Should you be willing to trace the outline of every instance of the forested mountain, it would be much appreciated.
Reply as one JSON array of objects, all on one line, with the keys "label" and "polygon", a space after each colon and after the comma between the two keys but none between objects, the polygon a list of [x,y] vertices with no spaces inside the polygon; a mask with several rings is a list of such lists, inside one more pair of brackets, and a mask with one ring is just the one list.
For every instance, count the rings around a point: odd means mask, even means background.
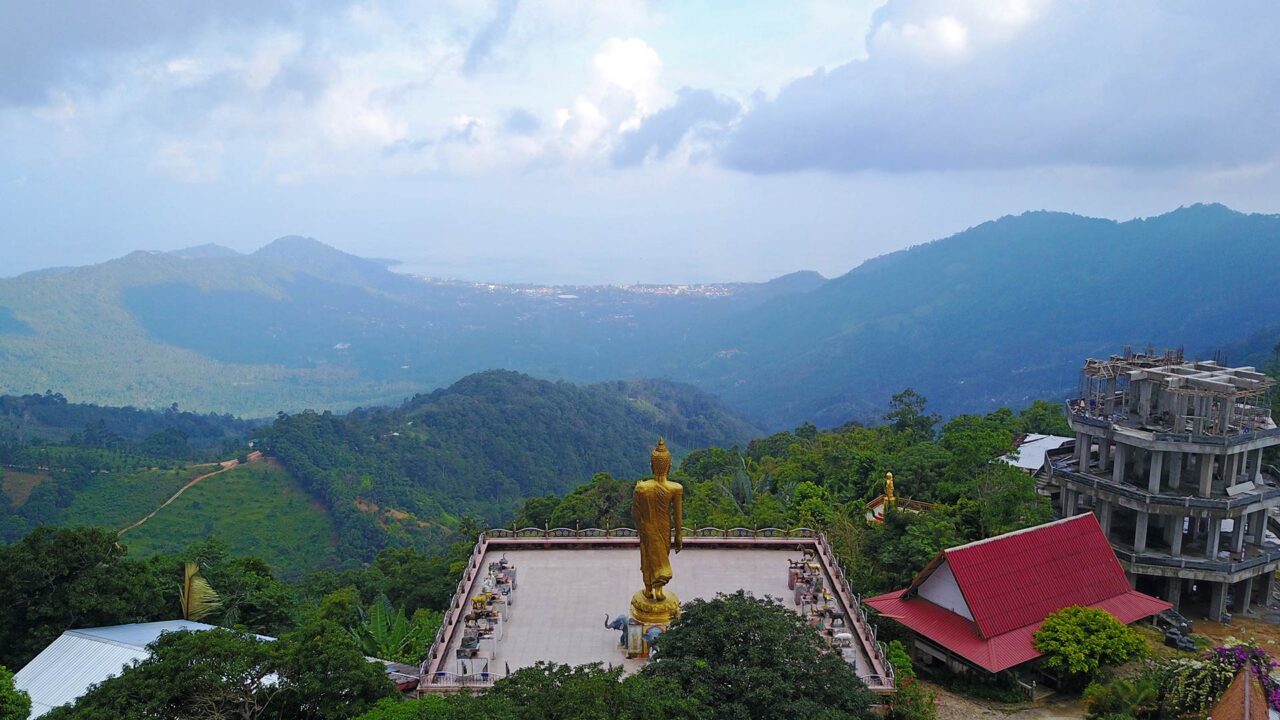
[{"label": "forested mountain", "polygon": [[363,557],[393,539],[426,545],[445,537],[464,514],[492,523],[502,523],[522,499],[549,494],[564,494],[601,472],[634,477],[648,472],[648,451],[659,437],[665,437],[675,453],[709,445],[726,446],[744,444],[759,431],[727,410],[716,400],[693,388],[656,381],[612,382],[586,386],[547,382],[508,371],[492,371],[467,377],[445,389],[415,397],[395,409],[356,410],[344,416],[311,412],[282,416],[258,435],[257,445],[280,462],[314,495],[324,501],[342,532],[342,557]]},{"label": "forested mountain", "polygon": [[1114,353],[1126,345],[1182,346],[1192,355],[1209,354],[1260,333],[1256,346],[1269,350],[1277,327],[1280,293],[1262,270],[1280,265],[1280,216],[1244,215],[1218,205],[1199,205],[1124,223],[1042,211],[1000,218],[949,237],[869,261],[834,281],[801,272],[766,283],[689,287],[531,287],[426,280],[390,272],[388,262],[354,257],[307,238],[284,237],[249,255],[210,245],[171,253],[137,253],[97,266],[33,273],[0,281],[0,391],[26,393],[55,388],[76,400],[146,407],[180,405],[256,418],[306,408],[342,410],[361,405],[394,403],[495,366],[575,383],[662,376],[718,394],[733,408],[772,430],[811,421],[826,427],[878,415],[892,393],[909,386],[926,393],[944,416],[1062,396],[1075,385],[1077,367],[1086,356]]},{"label": "forested mountain", "polygon": [[182,441],[197,449],[220,449],[226,440],[238,441],[250,431],[254,423],[227,415],[202,414],[179,410],[176,404],[162,410],[147,410],[130,407],[114,407],[69,402],[62,394],[50,392],[19,396],[0,396],[0,445],[36,445],[71,441],[77,444],[101,448],[123,447],[157,442],[162,437],[181,436]]},{"label": "forested mountain", "polygon": [[[417,396],[395,408],[358,409],[345,415],[311,411],[279,415],[272,424],[256,424],[225,417],[76,405],[55,394],[0,399],[0,541],[13,539],[40,525],[99,525],[121,530],[156,511],[160,513],[127,536],[133,547],[174,551],[195,538],[217,534],[235,550],[291,562],[285,572],[365,559],[387,544],[434,546],[455,531],[465,515],[483,523],[504,523],[518,503],[529,497],[566,493],[603,471],[633,478],[647,471],[648,450],[662,436],[677,454],[697,447],[744,445],[761,431],[694,387],[659,381],[619,381],[583,386],[545,381],[503,370],[467,376],[448,388]],[[246,468],[223,471],[212,460],[247,459],[249,440],[269,458]],[[176,502],[158,510],[172,496]]]},{"label": "forested mountain", "polygon": [[879,412],[890,394],[908,385],[924,393],[943,414],[984,411],[1000,406],[1021,407],[1036,398],[1061,398],[1075,388],[1079,366],[1086,357],[1110,355],[1127,344],[1185,348],[1190,355],[1207,355],[1256,333],[1251,352],[1227,352],[1228,360],[1259,362],[1257,346],[1270,355],[1280,310],[1280,285],[1262,269],[1280,267],[1280,215],[1244,215],[1219,205],[1198,205],[1153,218],[1118,222],[1040,211],[989,222],[942,240],[875,259],[811,292],[777,299],[735,321],[711,327],[694,355],[713,359],[679,376],[718,393],[730,404],[773,426],[809,420],[823,426]]}]

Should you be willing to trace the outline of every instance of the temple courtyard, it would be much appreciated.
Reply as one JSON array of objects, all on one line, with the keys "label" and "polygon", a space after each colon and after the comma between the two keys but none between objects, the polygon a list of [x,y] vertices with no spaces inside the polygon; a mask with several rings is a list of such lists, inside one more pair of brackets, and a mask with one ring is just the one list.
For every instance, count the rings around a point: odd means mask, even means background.
[{"label": "temple courtyard", "polygon": [[[606,628],[605,621],[629,614],[631,597],[642,585],[635,538],[507,538],[482,543],[477,550],[430,658],[424,665],[424,692],[455,685],[483,684],[540,661],[576,665],[592,663],[624,667],[629,673],[642,668],[646,660],[627,657],[620,643],[621,630]],[[828,552],[818,539],[736,538],[687,538],[683,552],[670,555],[674,578],[667,588],[683,602],[743,590],[759,599],[769,595],[797,613],[805,609],[794,602],[795,592],[788,587],[789,566],[803,558],[805,549],[815,552],[832,608],[850,619],[851,646],[844,654],[870,686],[884,685],[887,673],[874,640],[874,629],[866,626],[856,611],[850,616],[847,605],[858,605],[832,575]],[[514,569],[515,587],[509,594],[499,631],[479,642],[479,651],[461,651],[470,599],[483,594],[488,580],[492,584],[489,568],[504,559]]]}]

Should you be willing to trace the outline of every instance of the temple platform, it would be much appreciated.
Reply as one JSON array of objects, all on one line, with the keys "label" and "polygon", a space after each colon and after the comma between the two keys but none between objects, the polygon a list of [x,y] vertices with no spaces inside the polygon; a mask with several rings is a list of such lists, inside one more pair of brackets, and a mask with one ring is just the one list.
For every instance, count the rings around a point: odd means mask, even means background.
[{"label": "temple platform", "polygon": [[[458,593],[423,668],[422,692],[449,692],[465,687],[484,686],[513,671],[544,661],[574,665],[594,663],[624,667],[630,673],[642,668],[646,660],[626,658],[619,642],[621,631],[605,627],[606,619],[629,615],[631,597],[641,586],[637,540],[633,537],[547,536],[484,538],[478,543]],[[828,602],[848,620],[847,632],[853,636],[844,654],[870,688],[892,692],[892,674],[855,598],[847,590],[821,537],[686,537],[684,551],[670,556],[675,577],[668,587],[683,602],[743,590],[757,597],[772,596],[794,611],[801,612],[788,585],[788,564],[801,559],[807,549],[816,559],[833,599]],[[459,659],[469,600],[483,592],[489,566],[504,558],[515,569],[516,580],[498,637],[482,641],[474,660]]]}]

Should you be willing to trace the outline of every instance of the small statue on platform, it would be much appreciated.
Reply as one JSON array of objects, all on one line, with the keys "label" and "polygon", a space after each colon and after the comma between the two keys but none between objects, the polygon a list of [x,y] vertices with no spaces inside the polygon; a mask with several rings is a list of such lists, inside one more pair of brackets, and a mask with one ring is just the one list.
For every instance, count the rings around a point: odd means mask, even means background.
[{"label": "small statue on platform", "polygon": [[886,479],[885,504],[886,509],[896,509],[896,498],[894,490],[894,480],[892,472],[886,472]]},{"label": "small statue on platform", "polygon": [[651,456],[651,467],[655,478],[638,482],[633,493],[632,513],[640,543],[641,569],[644,582],[644,590],[637,592],[632,600],[632,617],[643,623],[666,624],[679,613],[679,599],[664,589],[673,577],[669,556],[673,544],[675,552],[680,552],[683,544],[683,486],[668,479],[672,461],[664,442],[661,438]]}]

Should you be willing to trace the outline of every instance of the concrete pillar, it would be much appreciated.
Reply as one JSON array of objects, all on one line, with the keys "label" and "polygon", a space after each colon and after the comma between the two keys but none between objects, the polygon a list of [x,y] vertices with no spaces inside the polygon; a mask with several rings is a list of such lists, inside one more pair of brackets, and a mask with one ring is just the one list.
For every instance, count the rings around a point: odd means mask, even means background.
[{"label": "concrete pillar", "polygon": [[1168,484],[1170,489],[1176,490],[1180,487],[1182,470],[1185,454],[1180,452],[1171,451],[1166,453],[1168,458],[1169,470],[1169,479]]},{"label": "concrete pillar", "polygon": [[1175,420],[1172,432],[1181,433],[1185,432],[1187,415],[1187,399],[1185,395],[1181,393],[1173,393],[1173,404]]},{"label": "concrete pillar", "polygon": [[1110,450],[1111,442],[1109,438],[1105,436],[1100,436],[1097,438],[1098,446],[1098,454],[1099,458],[1098,465],[1098,472],[1101,474],[1107,472],[1110,468],[1111,454]]},{"label": "concrete pillar", "polygon": [[1219,549],[1219,545],[1221,529],[1221,520],[1217,518],[1210,518],[1206,541],[1205,558],[1211,560],[1216,560]]},{"label": "concrete pillar", "polygon": [[1082,432],[1077,432],[1076,439],[1075,455],[1077,462],[1079,471],[1084,472],[1088,470],[1089,466],[1089,460],[1091,439],[1090,435]]},{"label": "concrete pillar", "polygon": [[1170,603],[1175,611],[1179,609],[1182,586],[1182,579],[1175,577],[1167,578],[1165,600]]},{"label": "concrete pillar", "polygon": [[1262,483],[1263,448],[1256,449],[1256,456],[1253,471],[1252,480],[1257,483]]},{"label": "concrete pillar", "polygon": [[1205,453],[1198,454],[1199,472],[1199,495],[1202,497],[1211,497],[1212,491],[1212,476],[1214,455]]},{"label": "concrete pillar", "polygon": [[1233,526],[1231,536],[1231,549],[1233,553],[1242,553],[1245,537],[1245,516],[1241,515],[1233,519]]},{"label": "concrete pillar", "polygon": [[1096,504],[1098,509],[1099,523],[1104,534],[1109,537],[1112,517],[1112,504],[1106,501],[1098,500]]},{"label": "concrete pillar", "polygon": [[1120,442],[1116,442],[1115,446],[1114,467],[1113,465],[1112,480],[1116,483],[1122,483],[1124,480],[1125,467],[1130,451],[1128,446]]},{"label": "concrete pillar", "polygon": [[1139,398],[1138,413],[1144,423],[1148,421],[1151,413],[1152,381],[1139,381]]},{"label": "concrete pillar", "polygon": [[1134,543],[1134,553],[1141,553],[1145,551],[1146,547],[1149,516],[1147,512],[1138,511],[1136,517]]},{"label": "concrete pillar", "polygon": [[1183,530],[1183,523],[1184,519],[1181,517],[1172,517],[1173,531],[1170,543],[1170,552],[1172,556],[1176,557],[1180,556],[1182,552]]},{"label": "concrete pillar", "polygon": [[1242,453],[1230,453],[1225,456],[1225,461],[1223,464],[1223,476],[1224,482],[1227,487],[1234,486],[1237,482],[1238,477],[1240,473],[1240,461],[1242,457]]},{"label": "concrete pillar", "polygon": [[1161,492],[1161,480],[1163,468],[1163,462],[1165,453],[1160,451],[1152,451],[1149,453],[1150,459],[1150,467],[1148,481],[1148,492],[1155,494]]},{"label": "concrete pillar", "polygon": [[1076,491],[1069,489],[1063,489],[1063,513],[1064,517],[1073,517],[1076,513]]},{"label": "concrete pillar", "polygon": [[1219,622],[1224,622],[1226,611],[1226,583],[1222,582],[1211,582],[1211,596],[1208,615],[1210,619]]},{"label": "concrete pillar", "polygon": [[1260,546],[1264,543],[1267,521],[1266,509],[1257,511],[1250,516],[1250,526],[1249,531],[1252,535],[1252,543]]},{"label": "concrete pillar", "polygon": [[1106,394],[1103,405],[1104,416],[1109,418],[1114,412],[1116,385],[1116,378],[1112,377],[1107,379],[1106,388]]},{"label": "concrete pillar", "polygon": [[1238,582],[1234,594],[1236,598],[1236,611],[1240,613],[1245,613],[1249,612],[1252,600],[1254,581],[1254,577],[1250,577]]},{"label": "concrete pillar", "polygon": [[1276,576],[1275,572],[1268,572],[1258,577],[1261,581],[1261,586],[1259,590],[1259,596],[1256,600],[1257,603],[1268,608],[1272,605],[1276,582]]}]

